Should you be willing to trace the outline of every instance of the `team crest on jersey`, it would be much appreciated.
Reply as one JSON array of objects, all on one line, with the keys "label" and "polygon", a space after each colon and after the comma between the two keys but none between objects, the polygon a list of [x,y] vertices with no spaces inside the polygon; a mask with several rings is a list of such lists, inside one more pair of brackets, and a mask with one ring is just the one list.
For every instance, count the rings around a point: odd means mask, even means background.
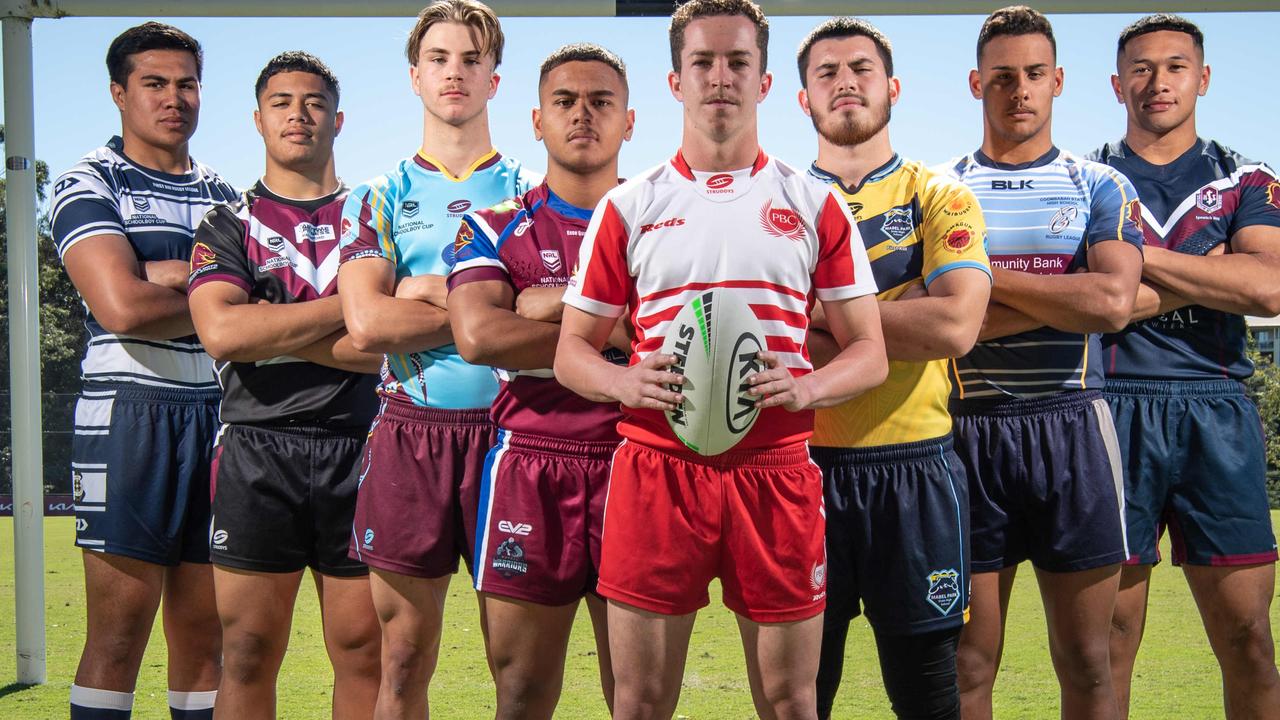
[{"label": "team crest on jersey", "polygon": [[497,547],[491,565],[503,578],[508,579],[517,575],[524,575],[528,569],[528,564],[522,543],[514,537],[509,537]]},{"label": "team crest on jersey", "polygon": [[1197,191],[1196,202],[1197,207],[1204,212],[1212,214],[1222,208],[1222,198],[1221,193],[1217,188],[1210,186],[1206,186]]},{"label": "team crest on jersey", "polygon": [[908,205],[891,208],[883,215],[884,219],[880,228],[882,233],[896,243],[902,243],[914,231],[914,214],[912,208]]},{"label": "team crest on jersey", "polygon": [[560,254],[557,250],[551,249],[547,249],[540,252],[541,260],[548,271],[554,274],[558,274],[562,270],[563,266]]},{"label": "team crest on jersey", "polygon": [[1049,230],[1050,234],[1059,234],[1073,223],[1077,219],[1079,212],[1078,206],[1074,205],[1060,207],[1052,218],[1049,224]]},{"label": "team crest on jersey", "polygon": [[83,476],[81,472],[77,471],[73,471],[72,475],[73,485],[73,497],[75,502],[79,503],[83,502],[85,495],[83,484]]},{"label": "team crest on jersey", "polygon": [[142,213],[149,212],[151,208],[151,205],[148,198],[136,195],[131,195],[131,201],[133,206],[136,211]]},{"label": "team crest on jersey", "polygon": [[357,233],[353,224],[349,218],[344,217],[341,222],[341,242],[344,244],[348,244],[356,239]]},{"label": "team crest on jersey", "polygon": [[958,254],[963,252],[972,244],[974,232],[971,226],[961,223],[954,226],[947,234],[944,241],[945,247],[949,250]]},{"label": "team crest on jersey", "polygon": [[804,236],[805,230],[798,213],[789,208],[772,208],[772,200],[768,200],[762,207],[760,213],[760,226],[768,233],[776,237],[788,238],[794,241],[800,241]]},{"label": "team crest on jersey", "polygon": [[929,584],[925,599],[944,616],[950,613],[960,600],[961,590],[959,580],[959,573],[954,569],[932,570],[927,578]]},{"label": "team crest on jersey", "polygon": [[475,236],[474,231],[468,222],[463,222],[460,226],[455,238],[452,248],[454,258],[475,240]]},{"label": "team crest on jersey", "polygon": [[1267,186],[1267,203],[1280,211],[1280,182],[1274,181]]},{"label": "team crest on jersey", "polygon": [[192,273],[198,271],[217,262],[216,254],[208,245],[202,242],[197,242],[193,247],[190,264]]},{"label": "team crest on jersey", "polygon": [[1126,220],[1131,222],[1140,232],[1142,228],[1141,207],[1139,200],[1135,198],[1129,201],[1125,204],[1123,216]]},{"label": "team crest on jersey", "polygon": [[402,214],[406,217],[411,218],[417,215],[420,207],[418,201],[406,200],[401,205]]}]

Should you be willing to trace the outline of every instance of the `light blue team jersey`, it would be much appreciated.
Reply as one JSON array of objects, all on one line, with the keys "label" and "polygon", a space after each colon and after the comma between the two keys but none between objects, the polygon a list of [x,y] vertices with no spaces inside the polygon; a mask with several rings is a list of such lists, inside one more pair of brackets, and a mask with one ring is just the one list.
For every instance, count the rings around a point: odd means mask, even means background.
[{"label": "light blue team jersey", "polygon": [[[343,262],[376,256],[394,263],[397,279],[427,274],[448,275],[455,262],[453,250],[462,216],[469,211],[485,208],[521,194],[540,183],[542,177],[523,168],[518,161],[500,156],[495,149],[475,162],[469,170],[455,178],[441,164],[420,153],[400,162],[395,171],[361,185],[351,192],[344,206],[340,242]],[[416,352],[386,354],[380,390],[389,400],[442,409],[488,408],[499,390],[491,368],[472,365],[462,359],[453,344]]]},{"label": "light blue team jersey", "polygon": [[[1141,209],[1134,186],[1115,169],[1054,149],[1032,162],[1016,165],[995,162],[979,151],[950,164],[949,173],[970,187],[979,200],[986,221],[988,249],[991,267],[1044,275],[1061,275],[1088,268],[1087,251],[1098,242],[1121,241],[1142,248]],[[980,342],[964,357],[954,360],[950,367],[954,399],[1008,399],[1044,396],[1075,390],[1100,389],[1104,383],[1100,335],[1067,332],[1046,326],[1027,332]]]}]

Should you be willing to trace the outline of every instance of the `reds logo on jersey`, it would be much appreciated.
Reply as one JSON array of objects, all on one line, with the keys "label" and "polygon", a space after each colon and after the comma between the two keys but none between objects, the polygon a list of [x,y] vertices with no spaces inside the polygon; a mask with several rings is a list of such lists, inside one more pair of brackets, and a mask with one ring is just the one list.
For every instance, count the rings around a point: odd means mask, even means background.
[{"label": "reds logo on jersey", "polygon": [[772,208],[772,199],[765,203],[760,212],[760,226],[768,233],[776,237],[784,237],[799,242],[804,236],[805,230],[798,213],[789,208]]}]

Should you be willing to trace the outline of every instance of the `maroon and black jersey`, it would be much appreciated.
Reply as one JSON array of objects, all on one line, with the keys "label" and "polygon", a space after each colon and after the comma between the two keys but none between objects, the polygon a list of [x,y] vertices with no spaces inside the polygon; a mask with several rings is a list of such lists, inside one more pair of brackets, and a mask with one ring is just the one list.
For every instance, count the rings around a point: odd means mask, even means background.
[{"label": "maroon and black jersey", "polygon": [[[1225,242],[1230,253],[1232,235],[1250,225],[1280,226],[1280,180],[1269,166],[1245,158],[1218,143],[1200,139],[1180,157],[1165,165],[1154,165],[1141,158],[1123,141],[1105,145],[1089,157],[1121,171],[1139,191],[1145,244],[1201,257]],[[1103,335],[1104,371],[1108,378],[1177,380],[1241,379],[1251,375],[1254,369],[1246,354],[1246,322],[1240,315],[1194,305],[1128,325],[1121,333]]]},{"label": "maroon and black jersey", "polygon": [[[338,237],[342,208],[348,192],[345,187],[315,200],[296,200],[277,196],[259,181],[236,202],[210,211],[195,233],[189,291],[207,282],[227,282],[244,290],[252,301],[264,300],[273,304],[304,302],[336,295],[339,260]],[[255,362],[219,362],[214,364],[223,395],[220,412],[222,423],[257,425],[316,425],[336,429],[366,430],[377,410],[376,376],[335,369],[287,356]]]},{"label": "maroon and black jersey", "polygon": [[[448,279],[450,289],[469,282],[492,280],[508,283],[516,293],[530,287],[566,287],[572,274],[593,210],[576,207],[557,197],[545,183],[495,207],[465,215],[455,245],[456,264]],[[615,425],[622,417],[618,404],[589,401],[559,384],[551,369],[513,371],[495,368],[501,386],[492,406],[492,420],[499,428],[519,433],[587,442],[619,440]],[[610,347],[603,354],[612,361],[625,366],[628,355]]]}]

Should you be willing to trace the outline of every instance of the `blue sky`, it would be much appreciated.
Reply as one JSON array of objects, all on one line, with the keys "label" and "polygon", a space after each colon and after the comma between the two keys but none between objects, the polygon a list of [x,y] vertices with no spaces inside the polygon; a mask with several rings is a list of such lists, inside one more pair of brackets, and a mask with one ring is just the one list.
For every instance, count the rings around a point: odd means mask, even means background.
[{"label": "blue sky", "polygon": [[[337,143],[338,173],[351,185],[385,171],[416,149],[420,140],[421,104],[409,89],[403,46],[412,18],[372,19],[249,18],[239,19],[179,18],[168,20],[199,38],[206,50],[202,117],[192,145],[194,155],[217,169],[238,187],[247,187],[262,171],[262,147],[252,125],[253,83],[263,64],[278,51],[296,49],[311,51],[333,66],[342,84],[346,126]],[[667,159],[675,150],[680,134],[680,111],[665,85],[669,62],[665,19],[511,18],[503,21],[508,43],[500,88],[490,110],[495,146],[535,168],[543,168],[545,152],[532,138],[529,115],[536,100],[536,75],[541,59],[563,43],[587,40],[601,43],[618,53],[628,65],[637,125],[634,139],[621,152],[622,175],[629,175]],[[971,151],[981,139],[980,104],[969,95],[966,84],[982,16],[872,17],[895,45],[895,68],[904,88],[891,125],[895,147],[904,155],[934,163]],[[37,20],[34,25],[37,153],[57,174],[118,130],[118,114],[109,99],[104,61],[106,47],[116,34],[143,18]],[[1207,35],[1207,59],[1213,70],[1209,95],[1199,102],[1199,130],[1256,159],[1280,164],[1274,129],[1280,110],[1272,48],[1280,34],[1280,13],[1215,13],[1190,15]],[[1137,14],[1051,15],[1058,38],[1060,64],[1065,68],[1065,90],[1055,107],[1054,138],[1061,147],[1082,153],[1123,134],[1124,116],[1109,87],[1116,35]],[[822,17],[776,17],[771,20],[770,68],[775,74],[774,89],[762,107],[761,138],[765,150],[796,165],[808,165],[815,150],[814,131],[797,106],[798,79],[793,55],[800,40]]]}]

